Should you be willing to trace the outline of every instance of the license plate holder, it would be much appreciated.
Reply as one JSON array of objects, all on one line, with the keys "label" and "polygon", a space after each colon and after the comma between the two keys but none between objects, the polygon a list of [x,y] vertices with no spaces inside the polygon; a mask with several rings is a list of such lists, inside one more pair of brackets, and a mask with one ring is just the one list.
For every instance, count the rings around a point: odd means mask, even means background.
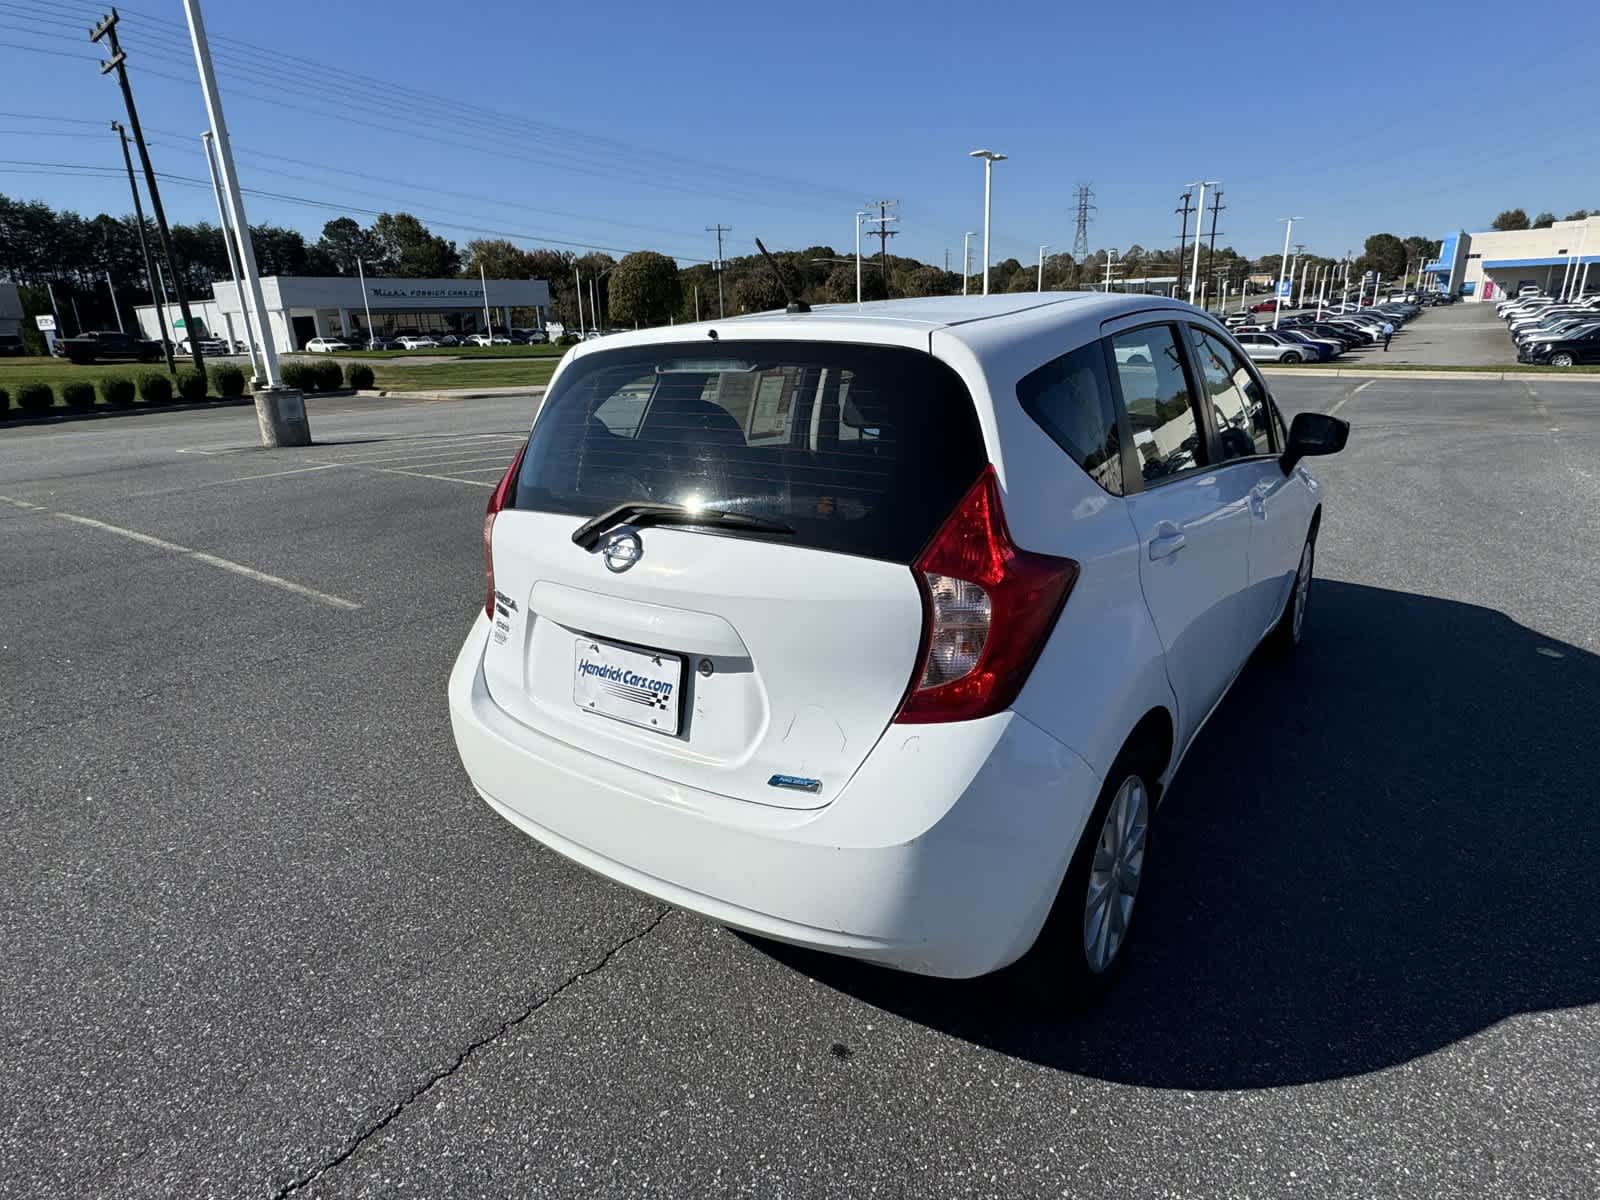
[{"label": "license plate holder", "polygon": [[594,637],[581,636],[575,639],[573,701],[582,710],[671,737],[678,734],[682,709],[681,697],[684,662],[682,656],[658,650],[628,645]]}]

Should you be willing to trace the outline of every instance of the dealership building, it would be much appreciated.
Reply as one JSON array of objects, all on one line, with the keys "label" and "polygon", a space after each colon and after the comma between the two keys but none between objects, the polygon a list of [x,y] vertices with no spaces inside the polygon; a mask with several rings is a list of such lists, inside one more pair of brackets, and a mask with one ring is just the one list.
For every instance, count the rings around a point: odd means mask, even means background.
[{"label": "dealership building", "polygon": [[1470,301],[1496,301],[1517,293],[1520,288],[1529,284],[1555,295],[1569,285],[1574,292],[1600,289],[1600,271],[1591,273],[1590,268],[1600,261],[1600,215],[1578,220],[1558,221],[1548,228],[1470,233],[1458,230],[1443,237],[1440,257],[1423,268],[1435,287],[1455,293]]},{"label": "dealership building", "polygon": [[[486,304],[498,331],[511,328],[511,309],[534,309],[533,325],[541,325],[550,301],[548,283],[536,280],[488,280],[488,295],[479,279],[395,279],[346,277],[267,276],[260,280],[273,343],[280,352],[298,350],[314,337],[366,337],[372,334],[485,332]],[[212,286],[213,298],[190,301],[191,313],[202,332],[240,342],[247,340],[239,289],[232,282],[218,281]],[[156,305],[143,305],[135,310],[144,337],[160,337]],[[169,301],[165,306],[169,330],[179,339],[185,335],[179,306]]]}]

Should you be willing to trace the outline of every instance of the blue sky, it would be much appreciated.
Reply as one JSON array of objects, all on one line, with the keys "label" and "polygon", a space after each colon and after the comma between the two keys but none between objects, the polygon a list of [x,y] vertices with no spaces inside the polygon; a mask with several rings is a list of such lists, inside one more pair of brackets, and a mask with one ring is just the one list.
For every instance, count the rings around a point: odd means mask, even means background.
[{"label": "blue sky", "polygon": [[[411,210],[455,241],[503,233],[526,245],[662,250],[686,260],[711,256],[710,223],[731,224],[730,251],[827,243],[848,254],[859,203],[887,196],[902,200],[897,252],[958,264],[963,231],[981,229],[981,167],[967,151],[985,145],[1012,156],[995,168],[994,257],[1034,258],[1040,243],[1070,249],[1074,185],[1092,180],[1097,197],[1090,246],[1171,245],[1177,236],[1176,198],[1191,179],[1221,179],[1225,196],[1219,241],[1256,255],[1278,249],[1283,215],[1303,216],[1295,233],[1314,253],[1341,254],[1375,231],[1435,236],[1453,227],[1482,228],[1500,209],[1600,207],[1600,184],[1588,155],[1588,70],[1594,46],[1535,15],[1475,0],[1347,6],[1167,2],[868,5],[677,2],[547,5],[207,1],[205,11],[243,185],[332,207],[247,195],[249,216],[315,233],[336,212]],[[0,0],[0,191],[90,213],[130,208],[119,152],[104,123],[123,114],[114,80],[99,76],[85,31],[103,9],[77,0]],[[197,134],[206,123],[178,0],[139,0],[123,10],[123,45],[158,170],[204,179]],[[162,188],[171,220],[216,219],[209,189],[173,183]]]}]

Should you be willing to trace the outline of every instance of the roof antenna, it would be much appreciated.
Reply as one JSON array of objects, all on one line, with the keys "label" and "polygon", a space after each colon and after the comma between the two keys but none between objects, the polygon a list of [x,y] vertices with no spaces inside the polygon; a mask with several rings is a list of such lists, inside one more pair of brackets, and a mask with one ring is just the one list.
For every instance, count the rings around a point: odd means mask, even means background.
[{"label": "roof antenna", "polygon": [[788,302],[785,311],[790,314],[807,313],[811,311],[810,306],[795,296],[773,257],[758,237],[754,240],[756,246],[767,262]]}]

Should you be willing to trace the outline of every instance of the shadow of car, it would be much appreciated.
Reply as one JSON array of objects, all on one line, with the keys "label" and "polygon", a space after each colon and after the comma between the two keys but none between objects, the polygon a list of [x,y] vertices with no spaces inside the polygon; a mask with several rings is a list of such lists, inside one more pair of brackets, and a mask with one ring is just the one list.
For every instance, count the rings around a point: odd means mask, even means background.
[{"label": "shadow of car", "polygon": [[1595,713],[1600,710],[1600,655],[1544,636],[1484,606],[1319,579],[1307,615],[1312,629],[1294,664],[1254,661],[1192,749],[1153,828],[1151,870],[1141,902],[1139,946],[1115,992],[1093,1012],[1042,1013],[1006,974],[966,983],[931,980],[748,939],[818,981],[946,1033],[1034,1062],[1108,1080],[1160,1088],[1212,1089],[1290,1085],[1366,1073],[1408,1062],[1520,1013],[1600,1002],[1600,807],[1595,779]]}]

